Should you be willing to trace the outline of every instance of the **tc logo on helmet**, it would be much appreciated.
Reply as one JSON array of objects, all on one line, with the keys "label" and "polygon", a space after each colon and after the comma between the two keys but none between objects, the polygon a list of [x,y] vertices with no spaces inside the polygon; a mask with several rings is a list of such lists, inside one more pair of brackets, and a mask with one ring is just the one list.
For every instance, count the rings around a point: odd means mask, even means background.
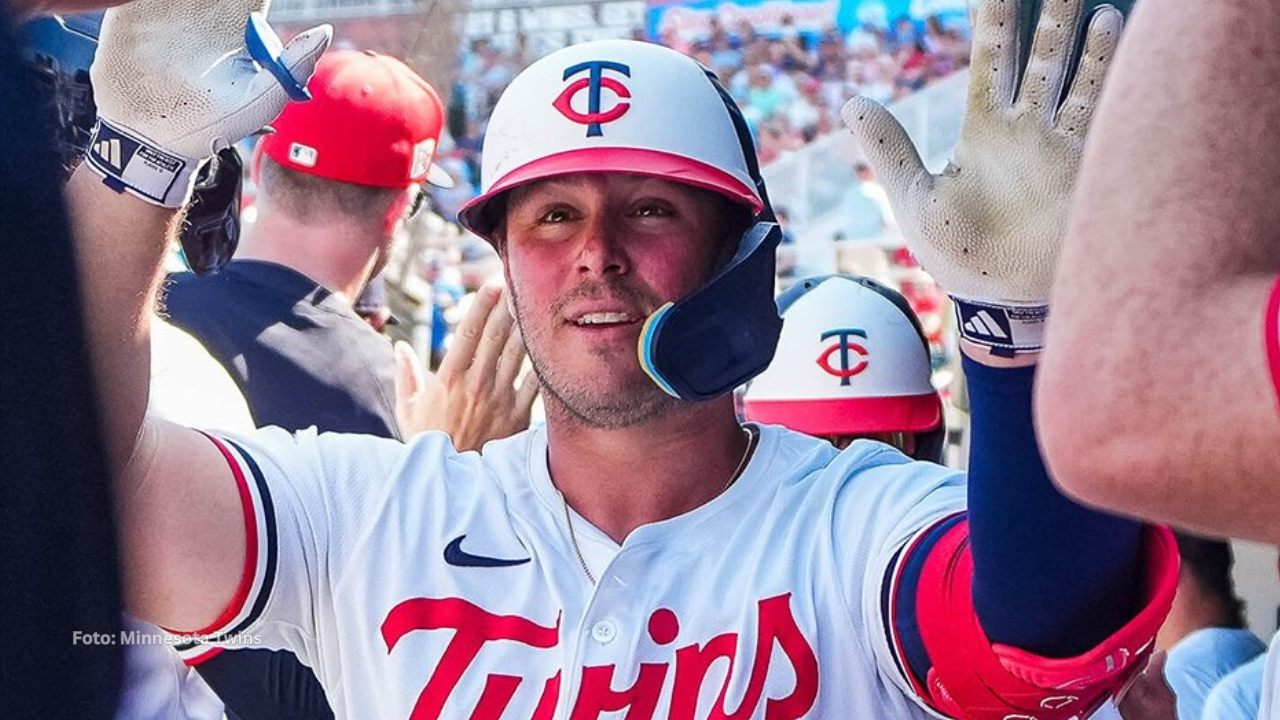
[{"label": "tc logo on helmet", "polygon": [[[865,370],[869,362],[867,349],[862,345],[852,341],[851,338],[867,338],[866,332],[859,329],[837,329],[821,333],[821,339],[825,341],[831,338],[836,338],[836,342],[823,350],[816,362],[828,374],[840,378],[842,386],[849,386],[852,378]],[[832,359],[838,354],[838,365],[833,365]]]},{"label": "tc logo on helmet", "polygon": [[[564,81],[587,70],[589,75],[580,78],[569,84],[553,102],[553,106],[569,120],[587,126],[587,137],[603,136],[602,125],[617,120],[629,110],[631,103],[622,101],[631,97],[630,91],[621,80],[603,75],[608,70],[629,78],[630,70],[627,65],[608,61],[590,61],[571,66],[564,71]],[[585,88],[588,92],[586,113],[579,112],[572,107],[573,98]],[[619,99],[607,110],[602,108],[602,89],[608,89]]]}]

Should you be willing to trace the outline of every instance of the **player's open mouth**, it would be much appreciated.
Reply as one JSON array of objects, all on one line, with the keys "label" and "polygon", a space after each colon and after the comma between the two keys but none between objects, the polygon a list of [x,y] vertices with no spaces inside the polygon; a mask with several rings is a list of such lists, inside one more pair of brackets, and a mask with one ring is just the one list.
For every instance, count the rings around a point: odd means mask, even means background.
[{"label": "player's open mouth", "polygon": [[591,312],[577,316],[572,320],[573,324],[579,327],[587,327],[627,325],[639,322],[641,318],[626,312]]}]

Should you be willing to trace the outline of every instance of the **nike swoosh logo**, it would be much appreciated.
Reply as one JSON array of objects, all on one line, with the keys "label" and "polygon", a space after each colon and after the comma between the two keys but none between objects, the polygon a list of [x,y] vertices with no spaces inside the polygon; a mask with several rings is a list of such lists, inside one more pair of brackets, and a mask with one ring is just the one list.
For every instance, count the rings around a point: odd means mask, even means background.
[{"label": "nike swoosh logo", "polygon": [[444,550],[444,559],[447,564],[460,567],[485,567],[489,568],[517,566],[529,562],[530,558],[514,560],[475,555],[468,553],[461,548],[462,543],[467,535],[463,534],[451,541]]}]

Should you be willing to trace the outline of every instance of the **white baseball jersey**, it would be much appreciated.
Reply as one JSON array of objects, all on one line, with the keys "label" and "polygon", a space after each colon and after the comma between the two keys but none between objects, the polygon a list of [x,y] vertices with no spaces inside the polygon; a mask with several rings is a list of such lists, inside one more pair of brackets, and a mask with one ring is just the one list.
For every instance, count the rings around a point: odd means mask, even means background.
[{"label": "white baseball jersey", "polygon": [[[740,479],[718,498],[686,514],[636,529],[620,547],[575,514],[573,527],[598,583],[589,583],[569,538],[563,503],[548,474],[546,430],[539,428],[487,446],[483,454],[456,452],[441,433],[422,434],[407,445],[375,438],[265,429],[221,441],[240,483],[250,529],[245,576],[230,609],[205,633],[233,633],[267,647],[289,650],[314,669],[338,715],[350,718],[675,718],[929,718],[894,663],[881,610],[883,579],[897,552],[921,530],[963,508],[964,476],[937,466],[913,462],[887,446],[862,440],[839,455],[826,442],[765,425],[756,451]],[[627,481],[622,468],[605,482]]]},{"label": "white baseball jersey", "polygon": [[1277,633],[1272,639],[1265,662],[1260,709],[1258,716],[1259,720],[1280,720],[1280,633]]}]

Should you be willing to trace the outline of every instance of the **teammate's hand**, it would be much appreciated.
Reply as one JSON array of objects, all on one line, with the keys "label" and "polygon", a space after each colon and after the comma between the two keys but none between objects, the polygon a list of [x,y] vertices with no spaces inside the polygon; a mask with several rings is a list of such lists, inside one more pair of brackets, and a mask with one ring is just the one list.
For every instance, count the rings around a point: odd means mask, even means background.
[{"label": "teammate's hand", "polygon": [[1122,690],[1117,699],[1117,707],[1123,720],[1177,720],[1176,697],[1164,678],[1163,672],[1166,658],[1165,652],[1157,652],[1152,655],[1144,669]]},{"label": "teammate's hand", "polygon": [[264,20],[271,0],[138,0],[106,12],[91,76],[99,118],[86,160],[109,186],[164,207],[180,207],[186,202],[198,166],[204,159],[261,129],[278,115],[290,97],[306,99],[305,86],[333,31],[327,24],[302,33],[283,48]]},{"label": "teammate's hand", "polygon": [[[1083,54],[1073,62],[1084,0],[1045,0],[1026,70],[1019,79],[1019,5],[1015,0],[982,0],[974,30],[966,114],[952,162],[938,175],[929,174],[904,129],[887,110],[867,98],[855,97],[842,108],[844,122],[858,140],[883,185],[912,252],[957,302],[962,337],[1006,354],[1039,350],[1052,278],[1066,228],[1068,210],[1087,131],[1122,30],[1123,16],[1109,5],[1098,9],[1087,26]],[[1061,100],[1068,75],[1075,77]]]},{"label": "teammate's hand", "polygon": [[449,434],[458,451],[478,450],[488,441],[507,437],[528,428],[532,406],[540,385],[531,371],[520,378],[525,352],[523,342],[502,296],[502,287],[486,286],[479,291],[469,311],[459,324],[453,343],[435,375],[426,371],[410,346],[402,342],[396,344],[396,413],[402,436],[406,438],[426,430],[439,430]]}]

